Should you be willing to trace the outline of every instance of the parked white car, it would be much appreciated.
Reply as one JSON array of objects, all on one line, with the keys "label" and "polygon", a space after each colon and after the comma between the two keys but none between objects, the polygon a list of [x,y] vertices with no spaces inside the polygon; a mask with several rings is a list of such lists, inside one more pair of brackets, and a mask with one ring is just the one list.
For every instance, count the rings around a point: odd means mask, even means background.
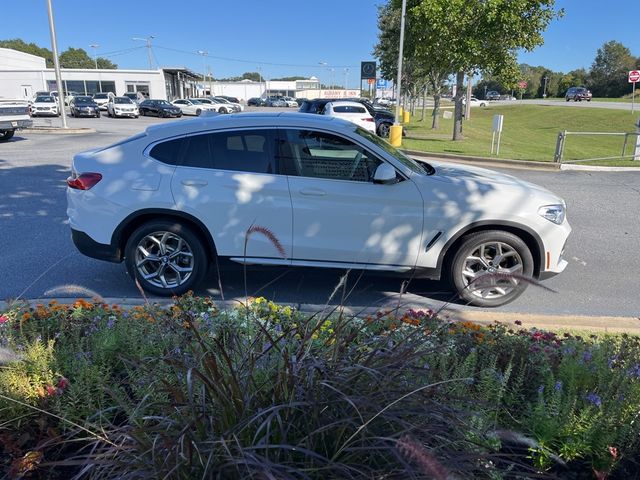
[{"label": "parked white car", "polygon": [[323,110],[323,114],[326,116],[341,118],[357,125],[374,134],[376,133],[376,125],[374,117],[369,112],[364,105],[358,102],[348,101],[338,101],[327,102]]},{"label": "parked white car", "polygon": [[95,102],[99,106],[100,110],[106,111],[107,109],[107,104],[109,103],[109,99],[114,96],[114,94],[110,92],[104,93],[105,92],[101,92],[93,94],[93,98]]},{"label": "parked white car", "polygon": [[160,295],[180,294],[197,287],[218,255],[238,263],[400,272],[407,276],[448,279],[464,302],[486,307],[502,305],[518,297],[528,284],[527,277],[543,278],[563,271],[567,264],[562,255],[570,229],[563,200],[545,189],[507,175],[480,168],[449,164],[416,162],[374,134],[341,119],[319,115],[276,113],[226,116],[217,115],[156,125],[122,142],[77,154],[73,159],[67,192],[69,222],[76,247],[87,256],[114,262],[124,261],[131,276],[147,291]]},{"label": "parked white car", "polygon": [[281,98],[281,100],[285,102],[286,106],[289,107],[298,108],[299,106],[297,102],[293,97],[289,97],[286,96]]},{"label": "parked white car", "polygon": [[211,99],[217,102],[222,104],[226,104],[231,106],[233,110],[233,112],[241,112],[244,110],[244,106],[239,103],[235,102],[233,102],[225,98],[221,97],[211,97]]},{"label": "parked white car", "polygon": [[7,141],[13,137],[16,130],[33,126],[33,122],[30,116],[30,107],[28,102],[24,100],[0,98],[0,142]]},{"label": "parked white car", "polygon": [[138,118],[140,114],[139,111],[138,105],[129,98],[124,96],[122,97],[110,97],[107,106],[108,117],[129,117]]},{"label": "parked white car", "polygon": [[[480,100],[475,97],[471,96],[473,97],[470,97],[470,106],[473,107],[485,107],[489,104],[487,100]],[[466,96],[465,98],[464,96],[462,101],[463,105],[466,105]]]},{"label": "parked white car", "polygon": [[31,105],[31,117],[44,116],[60,116],[60,111],[57,99],[49,95],[37,96]]},{"label": "parked white car", "polygon": [[199,102],[210,106],[217,112],[221,114],[233,113],[233,107],[222,102],[217,101],[211,98],[198,98]]},{"label": "parked white car", "polygon": [[218,108],[211,104],[205,103],[197,99],[179,99],[172,102],[171,103],[176,106],[179,107],[184,115],[194,115],[199,116],[202,112],[207,110],[212,111],[218,111]]}]

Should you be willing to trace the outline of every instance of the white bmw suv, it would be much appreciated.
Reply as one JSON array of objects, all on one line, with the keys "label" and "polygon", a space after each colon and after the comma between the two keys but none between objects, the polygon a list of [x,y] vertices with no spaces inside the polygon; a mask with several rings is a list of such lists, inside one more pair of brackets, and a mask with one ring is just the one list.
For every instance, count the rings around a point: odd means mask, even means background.
[{"label": "white bmw suv", "polygon": [[151,126],[144,132],[110,146],[75,155],[67,191],[69,220],[75,245],[83,254],[106,261],[123,262],[145,290],[158,295],[180,294],[199,285],[217,255],[238,263],[390,271],[436,279],[446,277],[464,301],[480,306],[499,306],[516,298],[526,288],[528,278],[543,278],[560,272],[568,265],[561,255],[571,229],[566,219],[564,201],[543,188],[490,170],[452,165],[419,163],[390,146],[387,142],[345,120],[315,115],[283,112],[201,117],[196,119]]}]

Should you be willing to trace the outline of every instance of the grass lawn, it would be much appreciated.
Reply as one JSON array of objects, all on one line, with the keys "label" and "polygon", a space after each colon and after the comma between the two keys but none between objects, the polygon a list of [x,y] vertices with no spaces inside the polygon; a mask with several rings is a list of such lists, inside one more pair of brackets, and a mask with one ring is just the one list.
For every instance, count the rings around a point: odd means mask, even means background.
[{"label": "grass lawn", "polygon": [[[473,108],[470,120],[463,125],[464,141],[455,142],[451,140],[453,119],[441,119],[440,128],[435,131],[431,130],[431,119],[428,114],[424,122],[418,121],[419,114],[406,126],[407,138],[403,140],[403,148],[427,152],[490,157],[492,116],[500,113],[505,116],[499,158],[523,160],[531,160],[552,162],[558,133],[564,130],[572,132],[634,132],[637,118],[625,111],[591,108],[574,109],[562,107],[538,105],[493,105],[486,108]],[[579,159],[616,156],[621,154],[624,137],[594,136],[569,136],[565,143],[564,161]],[[588,164],[624,166],[640,166],[640,162],[618,159],[583,163]],[[631,153],[633,137],[630,137],[627,153]]]}]

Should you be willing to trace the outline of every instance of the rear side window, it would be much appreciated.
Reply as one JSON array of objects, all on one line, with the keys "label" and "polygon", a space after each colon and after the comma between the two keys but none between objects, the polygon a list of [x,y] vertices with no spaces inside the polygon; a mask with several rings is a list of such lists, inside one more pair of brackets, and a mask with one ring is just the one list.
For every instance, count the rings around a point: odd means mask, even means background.
[{"label": "rear side window", "polygon": [[368,113],[364,107],[348,106],[342,106],[338,105],[333,107],[333,111],[337,113]]},{"label": "rear side window", "polygon": [[223,170],[270,174],[276,172],[275,161],[273,153],[273,145],[275,141],[275,134],[273,130],[243,130],[241,131],[208,133],[188,137],[181,165],[187,167],[206,168]]},{"label": "rear side window", "polygon": [[185,138],[178,138],[176,139],[170,140],[156,144],[150,151],[149,155],[153,158],[164,163],[172,165],[177,165],[180,159],[180,155],[186,140]]}]

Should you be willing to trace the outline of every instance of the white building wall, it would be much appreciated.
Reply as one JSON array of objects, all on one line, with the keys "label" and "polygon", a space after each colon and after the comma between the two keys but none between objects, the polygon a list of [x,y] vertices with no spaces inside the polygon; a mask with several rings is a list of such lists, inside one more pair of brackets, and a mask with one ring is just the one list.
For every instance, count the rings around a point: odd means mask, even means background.
[{"label": "white building wall", "polygon": [[0,70],[16,70],[33,69],[38,70],[46,68],[46,62],[44,58],[11,49],[4,48],[0,48]]}]

